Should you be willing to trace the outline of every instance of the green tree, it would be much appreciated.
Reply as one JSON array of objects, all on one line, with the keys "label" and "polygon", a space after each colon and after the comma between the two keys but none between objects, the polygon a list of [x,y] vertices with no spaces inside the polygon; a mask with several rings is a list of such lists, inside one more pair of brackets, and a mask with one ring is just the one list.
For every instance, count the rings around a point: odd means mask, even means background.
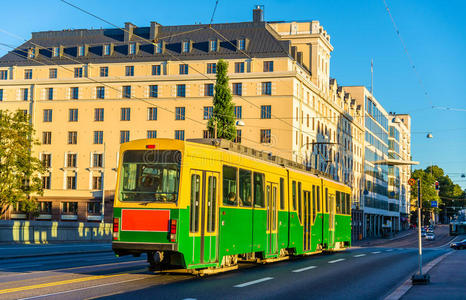
[{"label": "green tree", "polygon": [[227,75],[228,65],[223,59],[218,61],[217,66],[216,82],[214,90],[213,107],[213,114],[208,122],[207,127],[210,132],[213,136],[216,130],[218,136],[214,136],[214,138],[218,138],[227,139],[233,141],[236,137],[236,132],[234,108],[234,104],[232,101],[232,97],[228,82],[229,80]]},{"label": "green tree", "polygon": [[35,195],[42,195],[42,183],[40,175],[44,173],[45,169],[39,159],[32,156],[32,147],[39,144],[33,139],[34,131],[29,121],[29,116],[20,111],[13,113],[0,110],[0,215],[2,215],[12,206],[18,204],[20,208],[30,216],[37,214],[38,208]]}]

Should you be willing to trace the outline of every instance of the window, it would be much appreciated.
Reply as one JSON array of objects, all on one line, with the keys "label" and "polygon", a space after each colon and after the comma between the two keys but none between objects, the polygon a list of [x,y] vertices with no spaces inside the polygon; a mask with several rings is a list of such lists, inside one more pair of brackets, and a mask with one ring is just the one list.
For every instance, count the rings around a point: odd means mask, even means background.
[{"label": "window", "polygon": [[213,107],[211,106],[206,106],[208,107],[204,107],[204,112],[203,119],[206,120],[210,119],[212,117],[213,111]]},{"label": "window", "polygon": [[284,179],[282,178],[280,178],[280,209],[283,210],[285,209],[285,188]]},{"label": "window", "polygon": [[302,208],[301,210],[302,204],[302,186],[301,182],[298,182],[298,193],[297,191],[298,197],[298,216],[301,223],[302,217]]},{"label": "window", "polygon": [[204,139],[213,138],[213,132],[210,130],[203,130],[203,137]]},{"label": "window", "polygon": [[85,47],[83,46],[79,46],[78,49],[78,56],[84,56],[85,54]]},{"label": "window", "polygon": [[[39,212],[42,213],[47,214],[51,214],[52,210],[52,202],[46,202],[41,201],[40,203],[39,201]],[[49,190],[50,188],[50,183],[48,188]]]},{"label": "window", "polygon": [[26,69],[24,73],[24,79],[32,79],[32,69]]},{"label": "window", "polygon": [[101,86],[96,88],[96,95],[97,99],[105,99],[105,87]]},{"label": "window", "polygon": [[25,101],[29,100],[29,92],[28,94],[29,90],[28,88],[23,88],[20,90],[21,94],[21,99]]},{"label": "window", "polygon": [[28,54],[29,58],[30,58],[32,59],[36,57],[36,49],[34,48],[30,48],[29,51],[29,56]]},{"label": "window", "polygon": [[184,130],[175,130],[175,139],[180,140],[184,140],[185,138],[185,134]]},{"label": "window", "polygon": [[[62,213],[69,214],[77,214],[78,206],[78,202],[62,202]],[[76,184],[74,184],[74,189],[76,188]],[[74,183],[76,183],[76,180],[74,179]],[[68,189],[71,189],[69,186]],[[72,177],[74,178],[74,176]],[[68,178],[70,178],[69,176]]]},{"label": "window", "polygon": [[272,85],[271,82],[263,82],[262,85],[262,95],[271,95],[272,91],[271,90]]},{"label": "window", "polygon": [[59,57],[60,53],[60,48],[58,47],[53,47],[52,50],[52,57]]},{"label": "window", "polygon": [[157,43],[156,42],[155,49],[155,53],[157,54],[161,54],[163,51],[163,45],[161,41]]},{"label": "window", "polygon": [[48,88],[46,89],[47,99],[49,100],[53,100],[54,92],[53,88]]},{"label": "window", "polygon": [[131,86],[123,86],[123,90],[122,97],[125,98],[131,98]]},{"label": "window", "polygon": [[111,45],[109,44],[107,44],[103,46],[103,53],[106,57],[107,56],[111,55]]},{"label": "window", "polygon": [[252,172],[248,170],[239,169],[239,202],[240,206],[249,207],[253,206],[252,205]]},{"label": "window", "polygon": [[156,75],[161,75],[161,65],[153,65],[152,68],[152,75],[158,76]]},{"label": "window", "polygon": [[207,74],[216,74],[216,63],[208,63],[207,66]]},{"label": "window", "polygon": [[235,73],[244,73],[244,62],[236,62],[235,65]]},{"label": "window", "polygon": [[237,168],[232,167],[223,165],[223,203],[224,205],[235,206],[237,205]]},{"label": "window", "polygon": [[264,174],[254,172],[254,207],[264,208],[265,207],[264,186]]},{"label": "window", "polygon": [[263,71],[266,72],[273,72],[273,61],[264,61],[263,66]]},{"label": "window", "polygon": [[108,77],[108,67],[100,67],[100,77]]},{"label": "window", "polygon": [[186,85],[184,84],[178,84],[177,87],[177,97],[185,97],[186,95]]},{"label": "window", "polygon": [[179,69],[179,73],[180,75],[184,75],[188,74],[188,69],[189,71],[188,64],[180,64]]},{"label": "window", "polygon": [[125,71],[125,76],[134,76],[134,66],[126,66]]},{"label": "window", "polygon": [[3,89],[0,89],[0,101],[3,101]]},{"label": "window", "polygon": [[120,120],[123,121],[130,121],[130,117],[131,109],[129,108],[121,108],[121,116]]},{"label": "window", "polygon": [[158,85],[150,85],[149,88],[149,97],[153,98],[157,98],[158,96]]},{"label": "window", "polygon": [[103,144],[103,131],[94,131],[94,144]]},{"label": "window", "polygon": [[[43,176],[42,179],[42,187],[45,191],[45,189],[50,189],[51,185],[51,175],[47,175],[49,176]],[[46,212],[42,211],[42,207],[40,212],[43,213],[51,213],[51,206],[51,202],[45,202],[45,203],[49,203],[50,203],[50,211]],[[42,203],[44,202],[40,202],[40,206]]]},{"label": "window", "polygon": [[242,94],[242,83],[233,83],[233,95],[237,95],[241,96]]},{"label": "window", "polygon": [[[87,205],[87,210],[88,214],[101,214],[101,202],[88,202]],[[100,187],[99,190],[101,189]]]},{"label": "window", "polygon": [[191,197],[190,202],[191,200],[190,209],[190,232],[198,232],[199,230],[199,215],[201,199],[200,196],[201,191],[200,184],[200,175],[196,174],[192,174],[194,175],[191,175]]},{"label": "window", "polygon": [[157,138],[157,131],[155,130],[148,130],[147,133],[147,138]]},{"label": "window", "polygon": [[148,110],[148,120],[151,121],[157,120],[157,108],[155,107],[149,107]]},{"label": "window", "polygon": [[78,109],[69,109],[69,122],[77,122],[78,120]]},{"label": "window", "polygon": [[120,143],[124,143],[129,141],[130,132],[125,130],[124,131],[120,131]]},{"label": "window", "polygon": [[81,67],[76,67],[78,68],[74,68],[74,77],[77,78],[82,78],[83,76],[83,68]]},{"label": "window", "polygon": [[52,79],[56,79],[57,77],[57,70],[56,68],[53,68],[49,69],[49,78]]},{"label": "window", "polygon": [[130,43],[129,46],[129,54],[132,55],[136,54],[136,43]]},{"label": "window", "polygon": [[79,88],[77,87],[72,87],[71,90],[71,99],[79,99]]},{"label": "window", "polygon": [[46,168],[50,168],[51,166],[51,154],[42,154],[41,157],[42,165]]},{"label": "window", "polygon": [[104,121],[104,109],[102,108],[95,108],[94,111],[94,121]]},{"label": "window", "polygon": [[77,154],[72,154],[68,153],[67,156],[67,165],[65,165],[69,168],[76,168],[77,164]]},{"label": "window", "polygon": [[44,109],[43,112],[43,122],[52,122],[52,109]]},{"label": "window", "polygon": [[240,130],[236,130],[236,136],[234,140],[235,143],[241,143],[242,131]]},{"label": "window", "polygon": [[92,167],[97,168],[102,168],[103,166],[103,154],[101,153],[93,153],[93,158]]},{"label": "window", "polygon": [[209,176],[208,180],[207,195],[207,232],[215,232],[216,226],[216,205],[217,201],[216,197],[217,193],[217,177],[213,176]]},{"label": "window", "polygon": [[216,40],[210,40],[209,43],[209,51],[217,51],[218,47],[218,41]]},{"label": "window", "polygon": [[271,143],[271,130],[269,129],[261,129],[260,132],[260,139],[261,143]]},{"label": "window", "polygon": [[51,144],[51,132],[43,132],[42,137],[42,144]]},{"label": "window", "polygon": [[[102,190],[102,177],[100,176],[93,176],[92,187],[93,190]],[[90,204],[89,202],[88,205]]]},{"label": "window", "polygon": [[241,50],[245,50],[246,47],[245,46],[246,42],[245,44],[245,39],[240,39],[238,42],[238,49]]},{"label": "window", "polygon": [[242,119],[242,106],[234,106],[234,112],[236,119]]},{"label": "window", "polygon": [[75,131],[72,131],[68,132],[68,144],[77,144],[77,132]]},{"label": "window", "polygon": [[205,84],[204,87],[204,96],[213,96],[214,94],[214,84]]},{"label": "window", "polygon": [[261,119],[270,119],[271,117],[271,105],[262,105],[261,108]]},{"label": "window", "polygon": [[182,52],[186,53],[190,51],[190,43],[189,41],[185,41],[183,42],[182,43]]},{"label": "window", "polygon": [[185,120],[185,107],[176,107],[175,110],[175,120]]},{"label": "window", "polygon": [[7,80],[8,78],[8,70],[0,70],[0,80]]}]

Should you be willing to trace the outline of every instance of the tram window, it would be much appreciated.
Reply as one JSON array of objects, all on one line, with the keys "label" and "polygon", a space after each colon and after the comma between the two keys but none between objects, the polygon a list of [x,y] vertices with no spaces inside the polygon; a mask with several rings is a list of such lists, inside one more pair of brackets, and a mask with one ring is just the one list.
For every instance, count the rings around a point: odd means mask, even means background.
[{"label": "tram window", "polygon": [[247,170],[240,169],[239,172],[239,202],[240,206],[247,207],[251,207],[252,203],[252,177],[251,179],[252,172]]},{"label": "tram window", "polygon": [[321,211],[320,206],[320,188],[321,187],[317,186],[317,212],[320,212]]},{"label": "tram window", "polygon": [[346,194],[346,204],[347,210],[346,212],[349,216],[351,213],[351,209],[350,194]]},{"label": "tram window", "polygon": [[263,208],[265,207],[264,190],[264,174],[254,172],[254,207]]},{"label": "tram window", "polygon": [[236,206],[237,204],[237,168],[232,167],[228,166],[223,166],[223,204],[225,205],[232,206]]},{"label": "tram window", "polygon": [[267,208],[267,212],[266,217],[267,215],[267,220],[266,225],[267,223],[266,230],[269,231],[270,227],[270,218],[271,200],[271,195],[270,186],[271,185],[267,184],[266,189],[267,203],[268,201]]},{"label": "tram window", "polygon": [[340,192],[338,191],[336,191],[336,212],[337,214],[341,213],[341,199]]},{"label": "tram window", "polygon": [[302,213],[301,209],[302,205],[302,195],[301,182],[298,182],[298,214],[300,222],[302,219]]},{"label": "tram window", "polygon": [[328,188],[325,188],[325,211],[327,214],[329,210],[328,193]]},{"label": "tram window", "polygon": [[346,208],[345,193],[341,193],[341,198],[342,208],[341,211],[342,209],[341,213],[343,214],[346,214]]},{"label": "tram window", "polygon": [[273,214],[272,220],[273,228],[271,229],[276,230],[277,222],[277,188],[275,185],[273,188],[272,198],[273,204],[272,212]]},{"label": "tram window", "polygon": [[296,181],[292,181],[292,197],[293,207],[293,211],[296,211]]},{"label": "tram window", "polygon": [[284,179],[282,178],[280,178],[280,209],[283,210],[285,209],[285,201],[284,197],[285,199],[284,192]]},{"label": "tram window", "polygon": [[191,202],[190,206],[191,210],[190,218],[191,216],[190,225],[190,232],[198,232],[199,228],[199,215],[200,193],[200,176],[194,173],[191,177]]},{"label": "tram window", "polygon": [[312,222],[314,223],[315,218],[316,214],[316,187],[314,184],[312,187]]},{"label": "tram window", "polygon": [[207,228],[207,232],[215,232],[216,216],[216,206],[217,198],[216,200],[217,190],[217,178],[213,176],[209,176],[208,183],[208,190],[207,188],[208,196],[208,207]]}]

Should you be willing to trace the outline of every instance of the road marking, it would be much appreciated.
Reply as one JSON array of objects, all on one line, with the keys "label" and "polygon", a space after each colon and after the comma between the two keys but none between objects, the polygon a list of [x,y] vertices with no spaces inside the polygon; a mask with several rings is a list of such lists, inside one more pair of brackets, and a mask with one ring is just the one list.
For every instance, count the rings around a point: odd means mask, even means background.
[{"label": "road marking", "polygon": [[29,290],[62,285],[75,283],[89,281],[111,278],[131,274],[129,273],[134,273],[142,271],[146,271],[146,269],[141,269],[139,270],[135,270],[123,273],[119,273],[110,275],[98,275],[72,279],[54,282],[45,283],[19,287],[0,290],[0,294],[4,294],[9,293]]},{"label": "road marking", "polygon": [[346,260],[343,258],[338,259],[327,262],[332,264],[335,263],[339,262],[342,261]]},{"label": "road marking", "polygon": [[394,250],[395,249],[388,249],[384,251],[389,252],[390,252]]},{"label": "road marking", "polygon": [[374,254],[378,254],[382,252],[380,251],[375,251],[370,253]]},{"label": "road marking", "polygon": [[365,254],[357,254],[359,255],[354,255],[354,257],[362,257],[367,255]]},{"label": "road marking", "polygon": [[274,277],[266,277],[264,278],[263,278],[248,282],[236,285],[233,287],[240,287],[238,288],[244,287],[255,284],[270,280],[274,279],[272,278]]},{"label": "road marking", "polygon": [[450,243],[451,243],[456,239],[460,237],[461,236],[457,236],[452,239],[447,243],[439,247],[444,247],[450,245]]},{"label": "road marking", "polygon": [[69,290],[64,291],[55,293],[41,295],[29,297],[27,298],[20,298],[20,300],[34,299],[51,296],[68,293],[85,290],[94,288],[112,285],[130,282],[140,280],[147,278],[147,277],[143,278],[140,278],[127,280],[123,281],[115,282],[108,283],[94,286],[81,288],[77,289]]},{"label": "road marking", "polygon": [[309,267],[300,268],[302,269],[293,270],[292,272],[300,272],[312,269],[317,268],[316,266],[307,266]]}]

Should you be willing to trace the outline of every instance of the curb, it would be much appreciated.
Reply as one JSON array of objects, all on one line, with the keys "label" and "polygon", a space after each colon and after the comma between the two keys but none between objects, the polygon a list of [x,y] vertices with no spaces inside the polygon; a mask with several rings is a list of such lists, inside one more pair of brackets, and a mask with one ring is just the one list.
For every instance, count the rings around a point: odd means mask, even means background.
[{"label": "curb", "polygon": [[22,255],[14,256],[0,257],[0,260],[16,259],[27,258],[39,257],[58,256],[70,255],[87,254],[103,253],[110,252],[114,252],[112,251],[114,250],[111,249],[107,250],[99,250],[85,251],[65,252],[59,252],[43,254],[36,254]]},{"label": "curb", "polygon": [[406,237],[415,233],[416,232],[409,232],[409,233],[391,238],[392,239],[377,239],[370,241],[362,242],[361,244],[357,245],[355,245],[355,247],[370,246],[375,246],[378,244],[382,244],[388,241],[392,241]]},{"label": "curb", "polygon": [[[404,296],[409,290],[412,286],[411,279],[411,275],[407,280],[403,281],[405,282],[394,291],[386,297],[385,296],[384,300],[397,300]],[[435,266],[448,256],[454,252],[450,250],[446,253],[429,262],[423,269],[425,275],[426,274]]]}]

